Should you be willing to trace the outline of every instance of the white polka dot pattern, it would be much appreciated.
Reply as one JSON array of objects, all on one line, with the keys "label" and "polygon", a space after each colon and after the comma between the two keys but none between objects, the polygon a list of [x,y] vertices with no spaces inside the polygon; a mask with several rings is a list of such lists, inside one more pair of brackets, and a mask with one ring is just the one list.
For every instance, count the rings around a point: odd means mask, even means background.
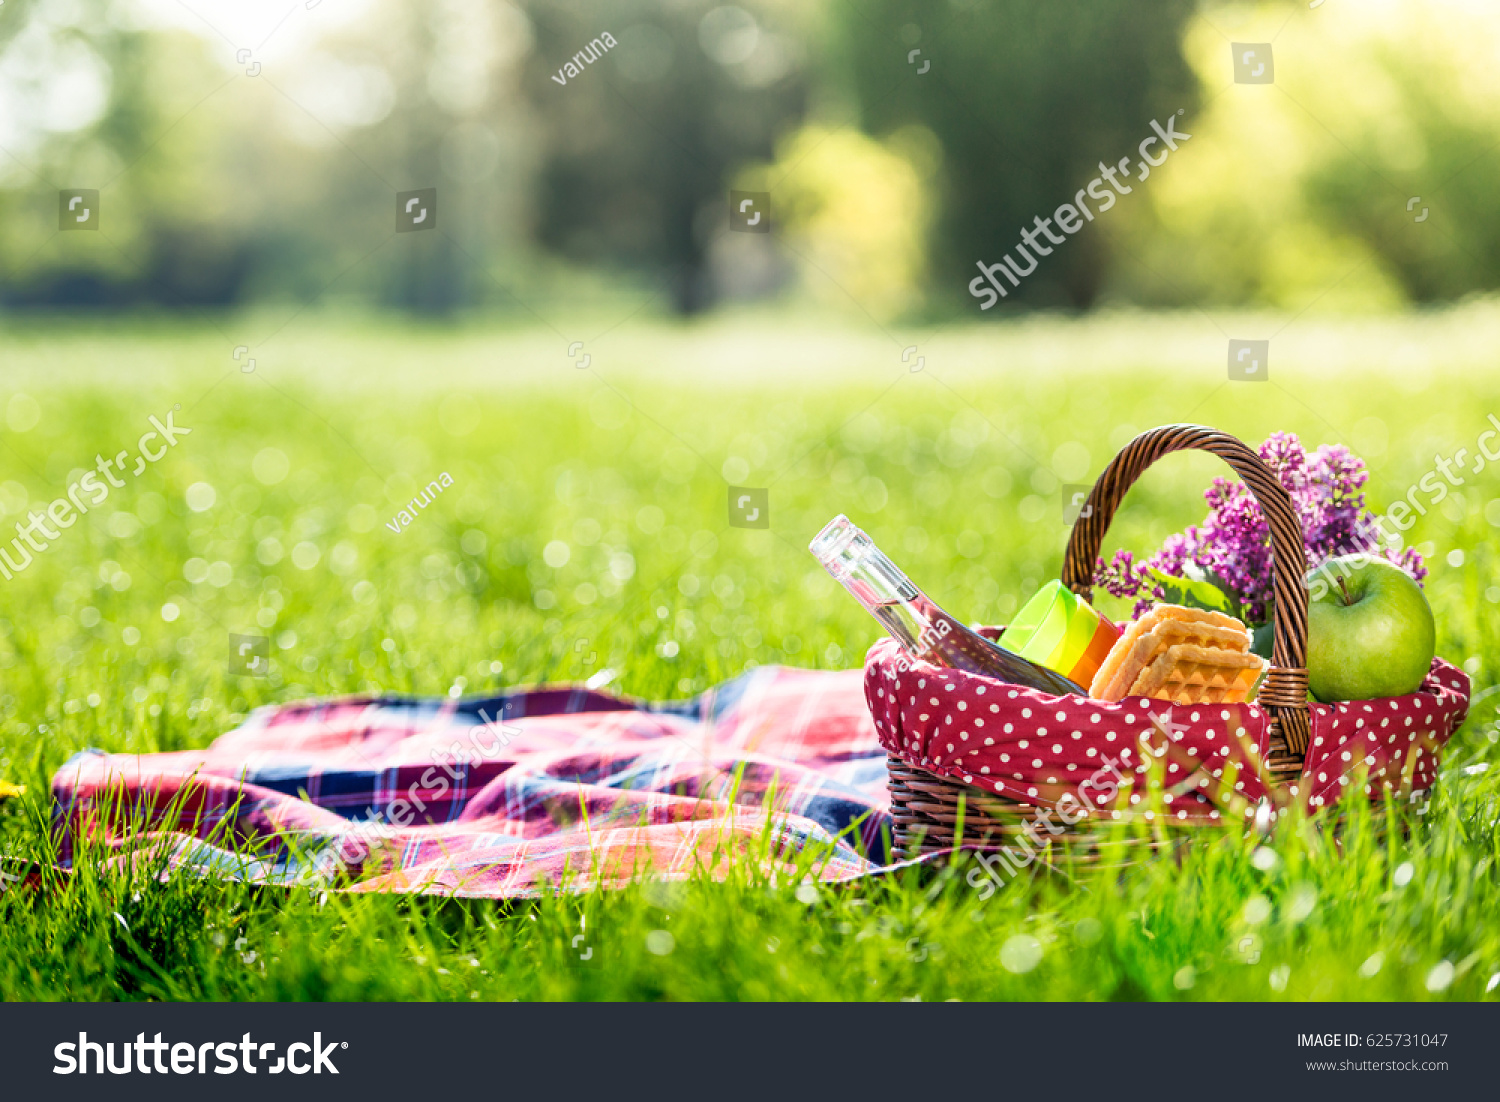
[{"label": "white polka dot pattern", "polygon": [[[1418,692],[1401,697],[1332,705],[1311,705],[1313,735],[1302,775],[1311,781],[1305,795],[1314,808],[1334,804],[1350,786],[1359,783],[1372,800],[1380,801],[1387,789],[1401,796],[1426,792],[1433,785],[1442,748],[1463,722],[1468,712],[1471,686],[1469,677],[1461,670],[1438,658]],[[1379,725],[1365,722],[1369,715],[1381,716]]]},{"label": "white polka dot pattern", "polygon": [[[886,638],[870,649],[865,668],[865,695],[881,743],[890,753],[923,770],[961,782],[975,774],[1002,777],[992,787],[1010,799],[1049,806],[1107,762],[1115,762],[1135,787],[1144,792],[1144,774],[1156,767],[1173,787],[1190,774],[1218,777],[1234,766],[1234,794],[1254,804],[1267,793],[1256,767],[1268,752],[1268,717],[1257,705],[1181,706],[1139,697],[1110,703],[1079,697],[1057,698],[1033,689],[1008,687],[997,697],[995,681],[905,658],[896,641]],[[1470,686],[1465,673],[1439,659],[1418,691],[1405,697],[1333,706],[1311,705],[1312,737],[1298,797],[1315,808],[1334,803],[1361,774],[1372,799],[1379,799],[1387,785],[1399,792],[1427,790],[1433,782],[1440,750],[1467,714]],[[1173,818],[1209,822],[1220,816],[1205,795],[1192,791],[1166,799]],[[984,713],[994,717],[981,744],[967,739],[973,713],[987,703]],[[954,742],[957,724],[962,726],[961,742]]]}]

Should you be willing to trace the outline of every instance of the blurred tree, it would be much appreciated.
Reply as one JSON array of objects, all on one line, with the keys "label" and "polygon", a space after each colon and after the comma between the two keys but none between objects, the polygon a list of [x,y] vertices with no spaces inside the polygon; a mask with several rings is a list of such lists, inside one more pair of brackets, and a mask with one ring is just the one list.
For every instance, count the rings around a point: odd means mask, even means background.
[{"label": "blurred tree", "polygon": [[[1151,133],[1149,120],[1195,106],[1196,84],[1180,50],[1181,32],[1197,0],[970,0],[834,0],[832,45],[856,90],[864,129],[881,136],[911,123],[927,127],[942,144],[945,170],[932,250],[933,279],[941,297],[964,297],[977,260],[994,261],[1013,247],[1035,216],[1047,217],[1099,173],[1098,162],[1114,162]],[[1058,249],[1010,299],[1033,305],[1089,306],[1100,290],[1108,257],[1108,236],[1093,226]]]},{"label": "blurred tree", "polygon": [[[237,262],[232,256],[209,271],[183,272],[192,262],[170,200],[181,197],[182,179],[151,180],[149,164],[138,177],[128,173],[153,151],[154,140],[169,124],[162,99],[167,90],[205,76],[201,57],[180,49],[183,36],[155,35],[112,20],[106,0],[82,0],[58,10],[41,3],[6,5],[0,35],[0,143],[5,151],[0,197],[4,228],[0,242],[9,270],[5,296],[10,302],[123,305],[177,298],[174,276],[188,275],[182,282],[198,300],[234,290]],[[67,187],[99,188],[106,215],[101,232],[56,238],[58,190]],[[145,231],[144,220],[154,221],[163,232],[158,236]],[[154,201],[140,203],[142,183]]]},{"label": "blurred tree", "polygon": [[[1493,201],[1492,174],[1500,165],[1500,7],[1480,0],[1444,0],[1440,19],[1424,4],[1346,6],[1335,20],[1306,17],[1275,39],[1276,96],[1259,86],[1229,86],[1194,119],[1192,152],[1148,188],[1148,198],[1110,226],[1125,252],[1141,261],[1124,281],[1117,272],[1108,291],[1151,306],[1254,305],[1299,311],[1316,302],[1322,309],[1386,310],[1406,302],[1437,302],[1500,288],[1500,210]],[[1185,34],[1185,51],[1204,86],[1225,85],[1232,60],[1225,40],[1268,41],[1286,22],[1286,9],[1269,5],[1259,8],[1208,8]]]},{"label": "blurred tree", "polygon": [[1294,91],[1319,116],[1333,121],[1342,141],[1320,141],[1321,154],[1309,168],[1303,189],[1310,213],[1330,229],[1358,239],[1412,302],[1432,302],[1500,288],[1500,211],[1492,184],[1500,167],[1500,69],[1494,62],[1500,50],[1500,7],[1475,5],[1446,12],[1440,20],[1420,8],[1358,14],[1355,33],[1325,33],[1306,47],[1308,59],[1343,49],[1355,54],[1345,71],[1351,76],[1364,68],[1363,80],[1338,86],[1320,79]]},{"label": "blurred tree", "polygon": [[[777,160],[770,164],[747,166],[734,181],[738,190],[771,192],[778,245],[786,244],[802,276],[802,288],[812,299],[838,307],[854,305],[868,316],[884,320],[910,312],[920,305],[925,278],[926,239],[930,218],[930,183],[942,156],[931,133],[920,127],[905,128],[881,143],[852,128],[832,129],[812,122],[777,143]],[[714,244],[715,267],[729,294],[758,274],[755,264],[766,238],[725,232]]]},{"label": "blurred tree", "polygon": [[[1087,306],[1104,296],[1146,304],[1361,308],[1451,299],[1500,286],[1500,211],[1490,199],[1490,170],[1500,167],[1500,8],[1490,0],[1440,0],[1444,18],[1429,18],[1426,3],[1344,5],[1336,20],[1290,0],[1227,4],[1206,0],[626,0],[388,0],[286,9],[224,4],[204,11],[227,31],[180,5],[132,0],[7,0],[0,8],[0,303],[191,309],[277,299],[283,316],[334,296],[436,316],[475,306],[546,315],[549,301],[610,301],[612,314],[641,276],[664,283],[677,310],[698,311],[721,291],[756,295],[781,286],[794,265],[784,254],[726,231],[730,182],[773,190],[772,217],[804,260],[881,317],[947,298],[971,312],[974,263],[1007,253],[1035,216],[1047,216],[1180,106],[1193,144],[1141,190],[1046,259],[1005,304]],[[1232,85],[1227,37],[1276,42],[1276,89]],[[439,188],[438,232],[394,235],[395,191]],[[58,233],[58,189],[101,189],[101,233]],[[241,37],[265,66],[257,78],[235,59]],[[1197,111],[1197,88],[1216,90]]]},{"label": "blurred tree", "polygon": [[[142,17],[139,7],[113,0],[80,0],[72,5],[6,4],[0,55],[0,165],[0,253],[6,262],[0,293],[11,304],[187,308],[269,298],[298,306],[336,293],[423,313],[441,313],[498,295],[483,274],[501,248],[511,244],[521,221],[516,198],[531,182],[516,147],[514,74],[531,41],[525,18],[514,6],[482,0],[381,0],[353,14],[323,9],[319,23],[302,11],[283,29],[275,12],[259,25],[211,27],[185,12],[177,24]],[[437,186],[442,192],[440,232],[393,236],[396,191]],[[57,188],[99,188],[103,217],[99,233],[57,235]],[[236,60],[235,32],[257,46],[255,76]]]},{"label": "blurred tree", "polygon": [[[713,223],[728,224],[727,189],[731,171],[743,162],[770,157],[777,135],[793,127],[803,112],[807,93],[794,6],[745,0],[742,8],[695,0],[611,0],[606,4],[569,0],[527,0],[537,42],[527,73],[531,104],[539,120],[544,160],[537,199],[537,233],[541,242],[570,258],[666,276],[676,309],[687,314],[707,307],[710,294],[704,259]],[[569,78],[565,65],[597,38],[606,48],[595,62],[575,61],[580,71]],[[607,31],[617,45],[608,48],[601,37]]]}]

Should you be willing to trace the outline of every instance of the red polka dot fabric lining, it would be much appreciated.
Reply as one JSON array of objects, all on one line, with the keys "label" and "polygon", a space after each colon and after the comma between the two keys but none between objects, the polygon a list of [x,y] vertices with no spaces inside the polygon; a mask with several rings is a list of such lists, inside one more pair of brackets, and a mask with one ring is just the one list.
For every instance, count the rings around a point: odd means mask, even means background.
[{"label": "red polka dot fabric lining", "polygon": [[1303,772],[1303,786],[1313,808],[1335,803],[1363,768],[1368,774],[1363,790],[1377,800],[1385,788],[1420,793],[1430,788],[1435,778],[1441,749],[1466,718],[1470,699],[1471,681],[1463,671],[1437,658],[1418,692],[1401,697],[1312,706],[1311,740]]},{"label": "red polka dot fabric lining", "polygon": [[[1019,801],[1045,807],[1085,807],[1085,813],[1120,817],[1136,809],[1148,818],[1206,822],[1220,819],[1222,807],[1247,815],[1267,792],[1260,767],[1269,739],[1269,716],[1254,703],[1180,705],[1136,696],[1113,704],[1080,697],[1061,697],[910,659],[893,639],[883,639],[870,650],[865,667],[865,695],[881,743],[889,753],[921,769]],[[1467,715],[1469,678],[1449,664],[1437,659],[1419,692],[1396,699],[1312,707],[1312,736],[1302,779],[1289,793],[1317,808],[1333,801],[1365,769],[1372,799],[1387,780],[1399,790],[1423,791],[1432,783],[1439,749]],[[1149,797],[1144,777],[1159,769],[1163,791]]]}]

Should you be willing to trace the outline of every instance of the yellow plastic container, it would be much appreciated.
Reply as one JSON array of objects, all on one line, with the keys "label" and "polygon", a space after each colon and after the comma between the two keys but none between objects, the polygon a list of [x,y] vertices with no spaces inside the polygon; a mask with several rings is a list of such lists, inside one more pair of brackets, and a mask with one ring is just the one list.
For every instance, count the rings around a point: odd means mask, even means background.
[{"label": "yellow plastic container", "polygon": [[1060,582],[1054,580],[1046,585],[1021,609],[1005,632],[1001,641],[1007,648],[1033,662],[1047,667],[1082,685],[1089,685],[1120,634],[1120,628],[1104,617]]}]

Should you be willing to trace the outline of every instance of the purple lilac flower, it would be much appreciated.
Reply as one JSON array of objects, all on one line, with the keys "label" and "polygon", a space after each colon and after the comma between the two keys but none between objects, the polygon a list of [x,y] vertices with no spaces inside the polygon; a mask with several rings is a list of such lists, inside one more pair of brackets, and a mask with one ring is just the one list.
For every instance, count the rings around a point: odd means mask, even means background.
[{"label": "purple lilac flower", "polygon": [[[1094,582],[1119,598],[1136,598],[1136,616],[1163,594],[1151,583],[1150,568],[1172,577],[1187,577],[1189,564],[1215,576],[1242,606],[1253,623],[1266,619],[1273,591],[1270,529],[1246,484],[1217,477],[1204,495],[1210,510],[1203,523],[1168,537],[1159,551],[1139,565],[1129,552],[1118,552],[1109,564],[1099,559]],[[1369,478],[1364,463],[1344,445],[1324,445],[1309,453],[1294,433],[1274,433],[1259,447],[1259,454],[1286,489],[1303,527],[1306,568],[1338,555],[1364,549],[1397,565],[1421,583],[1428,574],[1421,556],[1414,548],[1394,549],[1387,546],[1366,506],[1364,488]]]}]

